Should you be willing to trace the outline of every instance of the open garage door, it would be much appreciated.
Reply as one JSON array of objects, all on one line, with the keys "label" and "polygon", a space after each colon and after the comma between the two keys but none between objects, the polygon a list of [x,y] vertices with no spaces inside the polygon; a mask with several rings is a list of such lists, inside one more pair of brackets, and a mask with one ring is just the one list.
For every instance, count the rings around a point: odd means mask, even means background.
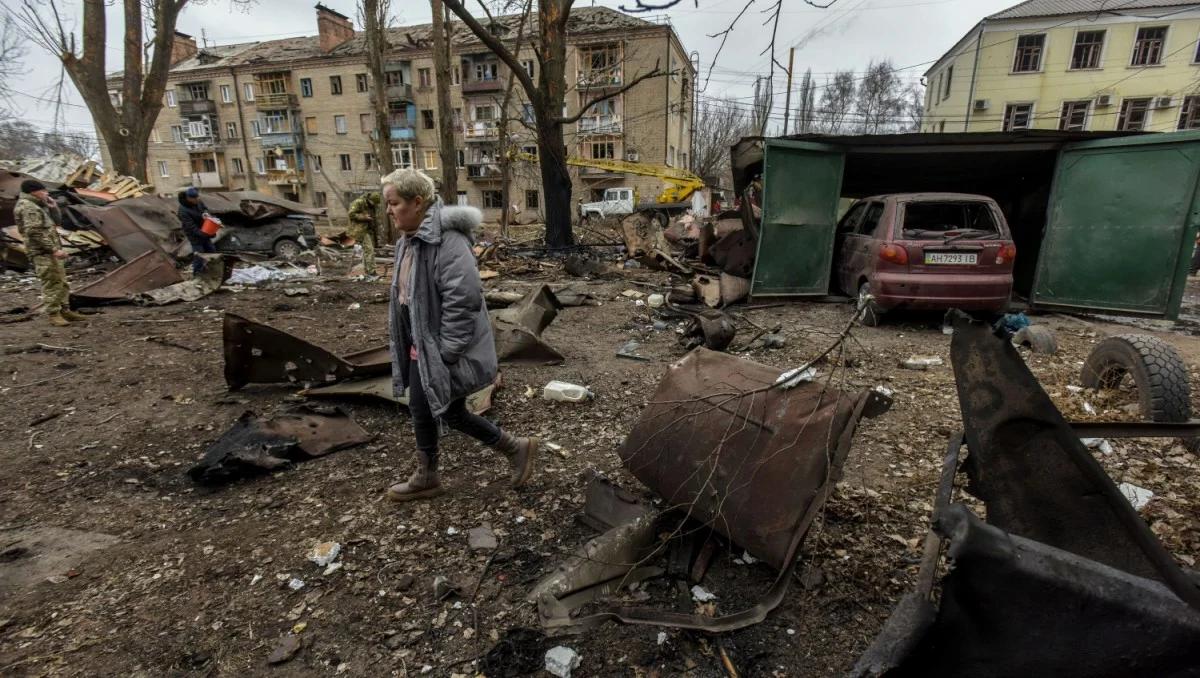
[{"label": "open garage door", "polygon": [[824,295],[828,293],[831,262],[845,159],[844,153],[836,147],[817,143],[766,139],[763,160],[763,209],[752,288],[753,296]]},{"label": "open garage door", "polygon": [[1056,307],[1128,313],[1173,318],[1178,316],[1200,211],[1197,199],[1197,183],[1200,178],[1200,133],[1181,133],[1166,135],[1150,135],[1066,144],[1060,154],[1049,202],[1045,232],[1038,261],[1032,301],[1036,307]]}]

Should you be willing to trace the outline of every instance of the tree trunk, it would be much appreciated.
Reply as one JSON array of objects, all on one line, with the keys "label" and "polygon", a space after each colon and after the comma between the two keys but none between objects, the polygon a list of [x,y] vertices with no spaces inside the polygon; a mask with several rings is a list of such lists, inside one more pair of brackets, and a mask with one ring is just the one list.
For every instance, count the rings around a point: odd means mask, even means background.
[{"label": "tree trunk", "polygon": [[[388,115],[387,82],[384,67],[384,54],[387,46],[384,31],[388,4],[387,0],[364,0],[362,5],[369,70],[375,97],[373,107],[374,111],[375,131],[373,146],[377,164],[383,177],[395,170],[395,165],[391,151],[390,122]],[[393,242],[396,238],[382,200],[376,212],[375,238],[378,243]]]},{"label": "tree trunk", "polygon": [[571,179],[566,164],[563,128],[561,124],[542,122],[552,121],[557,117],[557,113],[538,115],[537,133],[543,197],[545,206],[546,246],[551,249],[561,249],[573,246],[572,220],[573,216]]},{"label": "tree trunk", "polygon": [[450,95],[451,73],[449,22],[445,20],[445,10],[441,0],[431,0],[433,44],[433,55],[437,101],[437,118],[439,133],[440,160],[442,167],[441,197],[446,204],[455,204],[457,200],[457,150],[454,139],[453,114]]}]

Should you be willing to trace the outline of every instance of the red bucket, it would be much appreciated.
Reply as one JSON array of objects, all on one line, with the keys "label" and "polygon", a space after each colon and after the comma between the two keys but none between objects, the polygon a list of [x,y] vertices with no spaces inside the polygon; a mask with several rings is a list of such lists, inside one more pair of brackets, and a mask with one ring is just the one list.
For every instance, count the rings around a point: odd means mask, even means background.
[{"label": "red bucket", "polygon": [[210,237],[212,237],[216,235],[221,227],[221,223],[218,221],[211,218],[205,217],[202,223],[201,232]]}]

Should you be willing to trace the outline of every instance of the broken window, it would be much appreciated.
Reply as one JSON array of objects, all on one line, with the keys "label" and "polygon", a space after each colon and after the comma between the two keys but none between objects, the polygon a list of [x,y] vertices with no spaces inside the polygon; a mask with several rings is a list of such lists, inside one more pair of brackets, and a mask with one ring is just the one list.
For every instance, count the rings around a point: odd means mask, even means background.
[{"label": "broken window", "polygon": [[399,86],[404,84],[404,75],[403,71],[393,70],[385,71],[385,78],[386,86],[390,87]]},{"label": "broken window", "polygon": [[456,149],[456,167],[460,169],[466,167],[466,161],[465,150],[461,149]]},{"label": "broken window", "polygon": [[[319,172],[323,169],[323,160],[321,155],[310,155],[313,170]],[[276,159],[276,166],[280,169],[286,169],[287,165],[286,161],[280,159]]]},{"label": "broken window", "polygon": [[966,239],[990,239],[1000,235],[1000,229],[988,204],[980,202],[911,202],[904,205],[902,232],[904,238],[921,240],[942,239],[947,232],[964,233]]},{"label": "broken window", "polygon": [[475,63],[475,81],[495,81],[498,77],[498,63],[494,61]]},{"label": "broken window", "polygon": [[496,209],[503,208],[502,192],[498,190],[482,190],[483,206],[485,208],[494,208]]},{"label": "broken window", "polygon": [[1072,55],[1071,69],[1094,69],[1100,67],[1101,59],[1101,52],[1106,31],[1081,31],[1076,34],[1075,44]]},{"label": "broken window", "polygon": [[348,154],[339,154],[339,162],[341,171],[352,171],[352,165],[351,156]]},{"label": "broken window", "polygon": [[1200,129],[1200,96],[1186,96],[1183,101],[1178,126],[1178,130],[1187,130]]},{"label": "broken window", "polygon": [[342,95],[342,83],[340,75],[329,76],[330,86],[330,95]]},{"label": "broken window", "polygon": [[616,45],[581,50],[579,59],[580,81],[583,85],[592,86],[615,85],[621,83],[620,64],[620,47]]},{"label": "broken window", "polygon": [[206,100],[209,98],[208,93],[208,87],[207,83],[190,83],[184,86],[189,100],[196,101]]},{"label": "broken window", "polygon": [[1025,129],[1029,129],[1031,125],[1032,113],[1033,104],[1029,103],[1023,104],[1009,104],[1006,108],[1003,123],[1003,130],[1008,131]]},{"label": "broken window", "polygon": [[243,175],[245,172],[244,161],[240,158],[232,158],[233,173],[235,175]]},{"label": "broken window", "polygon": [[309,78],[302,78],[300,81],[300,88],[302,97],[308,98],[313,96],[312,80]]},{"label": "broken window", "polygon": [[356,91],[360,93],[364,93],[368,91],[369,85],[367,74],[363,73],[355,74],[356,82]]},{"label": "broken window", "polygon": [[1041,70],[1041,61],[1045,40],[1045,34],[1023,35],[1018,38],[1013,68],[1013,72],[1035,72]]},{"label": "broken window", "polygon": [[424,109],[421,111],[422,125],[422,129],[434,129],[435,125],[434,112],[429,109]]},{"label": "broken window", "polygon": [[363,155],[364,170],[373,171],[378,169],[375,154],[368,152]]},{"label": "broken window", "polygon": [[1159,27],[1147,27],[1139,28],[1135,42],[1131,65],[1138,66],[1156,65],[1161,64],[1167,29],[1164,25]]},{"label": "broken window", "polygon": [[428,68],[420,68],[418,71],[418,86],[421,88],[427,88],[431,87],[431,70]]},{"label": "broken window", "polygon": [[184,140],[183,130],[181,125],[172,125],[170,128],[173,142],[182,143]]},{"label": "broken window", "polygon": [[1121,131],[1140,131],[1145,129],[1149,112],[1150,98],[1138,98],[1136,99],[1126,99],[1122,102],[1117,127]]},{"label": "broken window", "polygon": [[1065,131],[1082,131],[1086,129],[1086,123],[1091,100],[1083,100],[1081,101],[1074,101],[1064,102],[1062,108],[1060,118],[1059,129]]},{"label": "broken window", "polygon": [[413,150],[411,144],[394,144],[392,148],[393,164],[399,169],[413,169]]},{"label": "broken window", "polygon": [[873,235],[883,214],[884,208],[883,203],[877,202],[871,202],[865,211],[862,221],[857,225],[856,232],[861,235],[869,237]]}]

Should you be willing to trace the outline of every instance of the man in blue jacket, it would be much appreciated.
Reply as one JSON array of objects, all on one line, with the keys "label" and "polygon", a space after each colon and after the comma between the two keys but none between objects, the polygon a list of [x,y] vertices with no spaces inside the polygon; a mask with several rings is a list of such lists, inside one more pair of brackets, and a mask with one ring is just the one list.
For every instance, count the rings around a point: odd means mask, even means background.
[{"label": "man in blue jacket", "polygon": [[193,250],[192,269],[194,275],[205,269],[205,263],[202,258],[195,255],[203,253],[208,254],[217,252],[211,237],[203,233],[201,229],[207,209],[201,201],[199,191],[193,186],[178,194],[179,207],[177,213],[181,227]]}]

